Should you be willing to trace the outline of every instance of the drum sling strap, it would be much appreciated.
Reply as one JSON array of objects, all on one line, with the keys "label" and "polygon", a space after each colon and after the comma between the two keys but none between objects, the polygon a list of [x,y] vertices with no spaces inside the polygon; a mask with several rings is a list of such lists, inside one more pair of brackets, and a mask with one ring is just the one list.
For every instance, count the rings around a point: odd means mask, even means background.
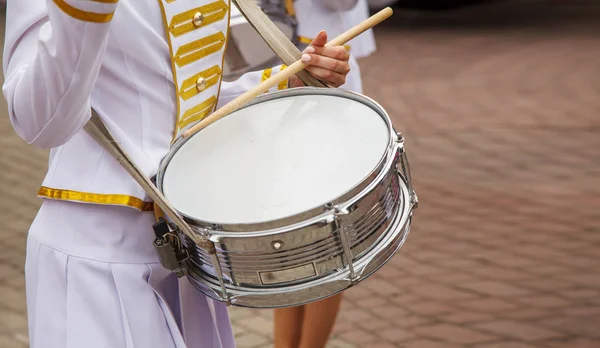
[{"label": "drum sling strap", "polygon": [[[244,17],[279,58],[288,66],[301,59],[302,53],[281,31],[268,17],[255,2],[255,0],[232,0]],[[297,75],[306,86],[325,87],[329,87],[324,83],[309,74],[306,70],[302,70]]]}]

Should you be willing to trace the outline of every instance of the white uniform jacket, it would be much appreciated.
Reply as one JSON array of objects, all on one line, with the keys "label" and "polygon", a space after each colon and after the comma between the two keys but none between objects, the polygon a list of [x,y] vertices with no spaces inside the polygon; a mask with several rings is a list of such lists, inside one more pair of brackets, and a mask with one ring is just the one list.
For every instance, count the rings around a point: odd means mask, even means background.
[{"label": "white uniform jacket", "polygon": [[[82,128],[90,117],[90,107],[96,110],[124,148],[147,176],[156,174],[160,162],[182,130],[211,113],[216,108],[259,83],[266,75],[262,72],[249,73],[232,83],[221,82],[221,72],[228,34],[230,0],[15,0],[8,3],[3,65],[5,76],[3,92],[8,102],[10,119],[17,133],[27,142],[39,147],[51,149],[48,173],[38,195],[47,198],[92,203],[129,206],[142,210],[150,210],[152,206],[142,189]],[[268,72],[277,72],[280,67],[275,67]],[[288,87],[283,84],[274,89]]]},{"label": "white uniform jacket", "polygon": [[[352,56],[357,59],[360,59],[368,56],[375,52],[376,46],[373,30],[369,30],[350,41],[349,44],[352,48]],[[345,31],[360,23],[369,17],[368,0],[358,0],[355,6],[351,9],[348,12],[344,17]]]}]

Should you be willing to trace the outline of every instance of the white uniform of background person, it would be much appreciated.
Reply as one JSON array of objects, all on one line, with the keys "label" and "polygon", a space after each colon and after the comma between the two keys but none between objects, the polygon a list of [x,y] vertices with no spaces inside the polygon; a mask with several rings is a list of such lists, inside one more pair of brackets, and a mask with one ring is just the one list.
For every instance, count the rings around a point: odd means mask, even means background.
[{"label": "white uniform of background person", "polygon": [[[322,30],[326,30],[328,34],[328,40],[332,39],[361,22],[369,17],[369,14],[366,0],[297,0],[293,2],[298,24],[298,33],[301,44],[307,44]],[[368,56],[375,50],[375,42],[373,32],[370,28],[368,31],[360,35],[348,43],[348,47],[351,54],[350,61],[351,70],[347,77],[346,83],[341,88],[363,93],[360,69],[356,59]]]},{"label": "white uniform of background person", "polygon": [[10,0],[8,4],[3,66],[5,75],[3,92],[8,102],[10,119],[17,133],[26,141],[39,147],[51,148],[48,172],[39,194],[45,200],[30,230],[27,248],[26,275],[30,344],[32,348],[182,348],[186,347],[201,348],[231,348],[235,346],[226,308],[195,291],[184,277],[181,281],[161,267],[152,246],[154,215],[145,193],[111,156],[106,153],[81,129],[90,117],[90,106],[96,110],[120,143],[147,176],[152,176],[177,134],[215,109],[217,102],[223,104],[259,83],[264,72],[249,73],[233,83],[220,83],[220,74],[228,27],[228,1],[210,0],[84,0]]},{"label": "white uniform of background person", "polygon": [[[358,36],[349,42],[352,57],[359,59],[364,58],[375,52],[376,48],[376,44],[373,30],[368,30],[368,31]],[[369,17],[368,0],[358,0],[356,5],[354,7],[344,14],[344,30],[348,30],[363,21]]]}]

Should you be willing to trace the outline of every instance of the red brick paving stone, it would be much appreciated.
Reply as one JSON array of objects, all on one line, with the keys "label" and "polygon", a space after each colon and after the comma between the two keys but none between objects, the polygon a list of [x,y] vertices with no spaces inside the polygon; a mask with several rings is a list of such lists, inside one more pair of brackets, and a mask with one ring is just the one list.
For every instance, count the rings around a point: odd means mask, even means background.
[{"label": "red brick paving stone", "polygon": [[551,318],[556,315],[554,311],[546,310],[548,309],[528,308],[524,308],[524,309],[505,311],[500,312],[497,316],[510,319],[523,320],[533,320]]},{"label": "red brick paving stone", "polygon": [[384,342],[381,342],[377,343],[370,343],[368,347],[369,348],[397,348],[397,345],[389,343]]},{"label": "red brick paving stone", "polygon": [[519,297],[516,301],[525,305],[531,305],[540,308],[551,308],[566,307],[571,305],[571,301],[567,299],[561,297],[549,295],[534,295],[536,296],[524,297]]},{"label": "red brick paving stone", "polygon": [[481,322],[492,320],[495,317],[488,313],[483,313],[463,311],[457,311],[457,312],[439,315],[438,317],[442,320],[448,322],[458,324]]},{"label": "red brick paving stone", "polygon": [[354,302],[354,305],[358,305],[357,306],[362,308],[369,309],[376,307],[380,307],[388,305],[390,305],[390,301],[386,298],[378,297],[372,297],[374,298],[361,299]]},{"label": "red brick paving stone", "polygon": [[352,344],[358,345],[360,347],[367,347],[368,344],[374,342],[381,340],[379,337],[365,330],[358,329],[354,329],[354,330],[342,333],[338,336],[348,342]]},{"label": "red brick paving stone", "polygon": [[383,307],[379,307],[371,309],[371,312],[375,315],[381,318],[391,320],[397,320],[403,317],[410,315],[409,311],[399,306],[387,306]]},{"label": "red brick paving stone", "polygon": [[355,328],[355,325],[351,322],[342,318],[338,318],[334,326],[333,331],[334,334],[338,334],[351,330]]},{"label": "red brick paving stone", "polygon": [[456,305],[470,310],[483,313],[504,311],[519,308],[517,304],[510,302],[506,300],[489,297],[484,298],[466,301],[457,301]]},{"label": "red brick paving stone", "polygon": [[582,306],[574,306],[567,308],[565,308],[562,312],[569,315],[584,316],[589,316],[587,317],[596,316],[600,318],[600,305],[596,306],[584,305]]},{"label": "red brick paving stone", "polygon": [[600,340],[595,340],[584,338],[570,338],[562,341],[544,342],[543,341],[544,347],[551,348],[600,348]]},{"label": "red brick paving stone", "polygon": [[471,344],[487,342],[497,340],[496,336],[450,324],[436,324],[434,325],[414,327],[413,331],[421,336],[428,337],[456,344]]},{"label": "red brick paving stone", "polygon": [[359,284],[356,286],[354,286],[344,292],[344,297],[348,299],[354,299],[356,300],[368,298],[370,297],[372,293],[371,292],[367,287],[363,286],[365,284]]},{"label": "red brick paving stone", "polygon": [[391,328],[384,330],[377,330],[376,335],[388,341],[395,343],[405,342],[410,340],[416,338],[414,334],[406,330],[399,328]]},{"label": "red brick paving stone", "polygon": [[243,326],[247,328],[248,331],[265,336],[272,336],[274,328],[272,320],[260,317],[254,317],[250,320],[243,321]]},{"label": "red brick paving stone", "polygon": [[368,331],[379,330],[387,328],[396,326],[396,322],[384,319],[373,319],[375,320],[371,320],[362,322],[357,322],[356,325]]},{"label": "red brick paving stone", "polygon": [[[412,288],[416,286],[421,286],[426,285],[432,282],[428,279],[423,277],[411,275],[389,280],[397,286],[400,294],[404,294],[407,290]],[[396,295],[391,295],[394,296]]]},{"label": "red brick paving stone", "polygon": [[535,278],[528,280],[523,280],[519,281],[519,285],[527,288],[535,290],[548,291],[552,291],[568,289],[572,288],[578,284],[563,279],[559,279],[551,277],[542,277],[540,278]]},{"label": "red brick paving stone", "polygon": [[533,345],[521,342],[515,341],[503,341],[501,342],[492,343],[486,344],[482,344],[473,346],[473,348],[539,348],[538,344]]},{"label": "red brick paving stone", "polygon": [[401,305],[403,305],[408,303],[421,302],[426,300],[414,294],[402,294],[404,295],[399,295],[391,297],[390,300],[394,303]]},{"label": "red brick paving stone", "polygon": [[446,342],[437,341],[426,339],[420,339],[401,344],[399,347],[404,348],[460,348],[463,346],[451,344]]},{"label": "red brick paving stone", "polygon": [[[600,288],[600,278],[597,273],[591,272],[585,272],[587,273],[565,275],[563,278],[574,283],[583,285],[591,287]],[[598,266],[598,262],[596,259],[594,265],[596,270]]]},{"label": "red brick paving stone", "polygon": [[451,312],[456,310],[456,308],[446,304],[435,301],[424,301],[426,302],[412,303],[406,304],[404,308],[405,308],[412,312],[416,314],[425,316],[432,315],[437,315],[446,313]]},{"label": "red brick paving stone", "polygon": [[369,312],[359,308],[355,308],[357,309],[342,310],[339,316],[345,319],[349,322],[355,323],[358,322],[362,322],[372,320],[378,318]]},{"label": "red brick paving stone", "polygon": [[482,267],[478,267],[469,269],[469,273],[475,275],[486,278],[491,279],[502,282],[507,281],[526,279],[530,278],[531,276],[525,273],[524,273],[522,269],[513,269],[501,268],[493,266],[486,266]]},{"label": "red brick paving stone", "polygon": [[388,297],[392,295],[400,293],[401,291],[398,286],[387,280],[373,277],[367,280],[363,286],[364,286],[370,289],[375,297],[380,296],[384,297]]},{"label": "red brick paving stone", "polygon": [[486,281],[477,281],[479,282],[467,283],[459,284],[458,286],[481,294],[495,296],[504,297],[508,297],[530,295],[532,292],[525,289],[510,285],[504,282]]},{"label": "red brick paving stone", "polygon": [[423,297],[438,300],[458,300],[471,299],[477,296],[471,292],[466,291],[452,288],[448,286],[440,284],[432,284],[429,285],[413,287],[410,289],[413,293]]},{"label": "red brick paving stone", "polygon": [[435,319],[431,317],[426,317],[414,315],[408,315],[410,316],[406,316],[395,318],[394,319],[394,323],[398,326],[404,328],[410,328],[422,325],[431,324]]},{"label": "red brick paving stone", "polygon": [[329,348],[362,348],[336,337],[330,340],[326,347]]},{"label": "red brick paving stone", "polygon": [[433,281],[450,285],[455,286],[460,283],[474,281],[478,279],[474,275],[458,273],[447,273],[443,274],[430,275],[429,278]]},{"label": "red brick paving stone", "polygon": [[253,348],[264,347],[269,343],[269,339],[252,333],[243,333],[238,339],[236,336],[236,343],[237,347],[242,348]]},{"label": "red brick paving stone", "polygon": [[528,323],[508,320],[504,320],[498,321],[477,324],[471,326],[481,330],[502,336],[505,336],[526,341],[535,341],[559,338],[563,338],[567,336],[564,332],[562,332],[546,328],[542,326]]},{"label": "red brick paving stone", "polygon": [[546,327],[568,333],[574,336],[591,339],[600,340],[600,329],[599,331],[600,316],[591,316],[587,317],[583,316],[558,315],[553,318],[541,320],[537,323]]}]

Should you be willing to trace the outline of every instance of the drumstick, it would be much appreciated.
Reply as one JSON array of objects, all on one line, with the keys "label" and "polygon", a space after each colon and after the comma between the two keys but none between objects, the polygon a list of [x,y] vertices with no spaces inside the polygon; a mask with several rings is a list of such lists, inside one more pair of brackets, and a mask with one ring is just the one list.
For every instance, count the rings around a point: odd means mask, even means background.
[{"label": "drumstick", "polygon": [[[192,135],[216,121],[233,112],[239,109],[264,92],[284,81],[309,66],[300,60],[298,60],[283,70],[267,79],[255,87],[244,93],[214,112],[208,117],[198,123],[183,133],[183,137],[186,138]],[[387,7],[357,25],[329,42],[324,46],[340,46],[369,29],[380,23],[391,16],[393,12],[391,8]]]}]

